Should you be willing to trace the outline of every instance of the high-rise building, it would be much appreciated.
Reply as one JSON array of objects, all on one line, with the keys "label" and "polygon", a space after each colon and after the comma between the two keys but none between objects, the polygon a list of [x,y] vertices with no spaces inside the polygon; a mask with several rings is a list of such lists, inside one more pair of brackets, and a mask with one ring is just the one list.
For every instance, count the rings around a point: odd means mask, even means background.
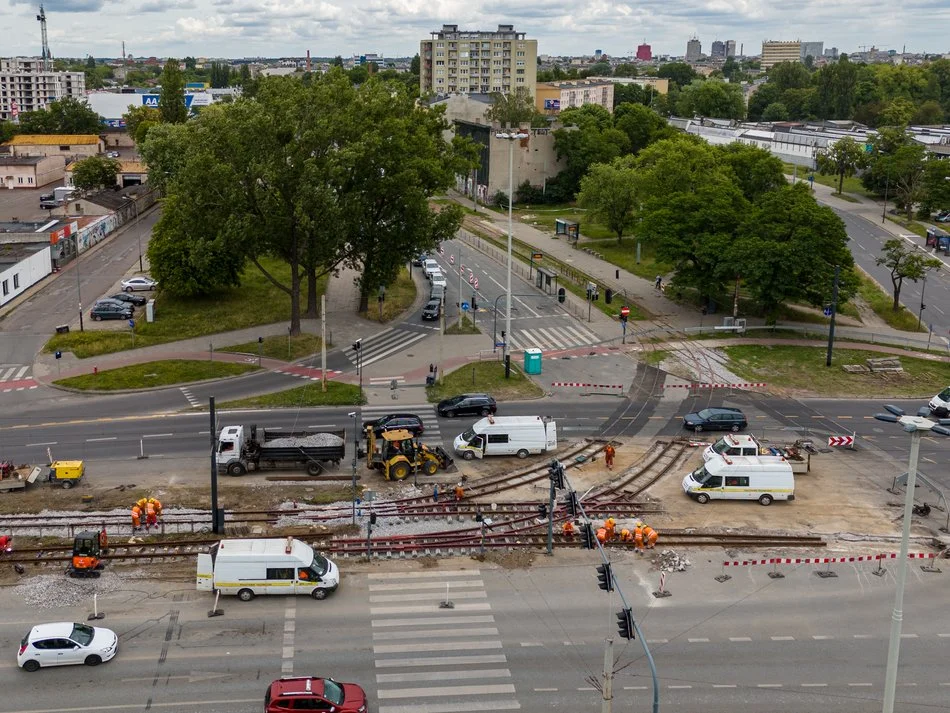
[{"label": "high-rise building", "polygon": [[652,49],[649,44],[643,43],[638,46],[636,53],[636,59],[643,61],[652,61]]},{"label": "high-rise building", "polygon": [[728,40],[725,42],[726,48],[726,57],[736,57],[736,40]]},{"label": "high-rise building", "polygon": [[810,56],[814,59],[817,59],[823,56],[823,42],[801,42],[800,56],[803,61],[806,56]]},{"label": "high-rise building", "polygon": [[19,114],[45,109],[52,102],[68,97],[83,99],[85,95],[85,76],[83,72],[59,72],[45,69],[43,58],[17,57],[0,59],[0,120],[14,120]]},{"label": "high-rise building", "polygon": [[509,93],[523,86],[534,96],[536,87],[537,63],[537,40],[527,40],[525,33],[515,32],[513,25],[498,25],[497,31],[460,31],[457,25],[443,25],[442,30],[431,32],[431,38],[420,42],[420,89],[423,94],[430,92],[438,94],[457,93]]},{"label": "high-rise building", "polygon": [[777,64],[784,62],[801,62],[801,41],[762,41],[761,69],[766,70]]},{"label": "high-rise building", "polygon": [[724,41],[717,40],[712,43],[710,54],[710,57],[715,58],[724,58],[726,55],[726,47]]},{"label": "high-rise building", "polygon": [[688,41],[685,58],[686,62],[694,62],[699,60],[702,54],[702,48],[700,40],[695,36]]},{"label": "high-rise building", "polygon": [[824,50],[824,57],[827,58],[837,60],[839,55],[839,51],[837,47],[833,47]]}]

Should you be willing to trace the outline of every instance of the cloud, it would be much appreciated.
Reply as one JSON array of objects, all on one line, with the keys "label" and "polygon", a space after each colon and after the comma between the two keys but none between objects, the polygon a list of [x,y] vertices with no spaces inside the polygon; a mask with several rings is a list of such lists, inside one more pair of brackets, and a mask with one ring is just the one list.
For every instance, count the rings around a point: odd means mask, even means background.
[{"label": "cloud", "polygon": [[[43,5],[48,18],[51,13],[75,13],[96,12],[102,9],[106,5],[109,0],[44,0]],[[40,3],[36,0],[10,0],[10,6],[23,5],[29,6],[38,11]]]},{"label": "cloud", "polygon": [[198,6],[196,0],[146,0],[134,7],[135,12],[143,14],[148,13],[157,13],[172,12],[176,10],[194,9]]}]

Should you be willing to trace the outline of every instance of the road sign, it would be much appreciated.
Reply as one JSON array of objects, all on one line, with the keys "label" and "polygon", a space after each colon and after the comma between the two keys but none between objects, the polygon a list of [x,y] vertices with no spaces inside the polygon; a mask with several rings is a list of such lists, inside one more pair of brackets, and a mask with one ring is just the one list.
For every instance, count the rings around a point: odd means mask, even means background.
[{"label": "road sign", "polygon": [[532,261],[541,261],[543,258],[543,253],[539,252],[536,252],[532,254]]},{"label": "road sign", "polygon": [[455,261],[455,259],[454,255],[450,255],[449,258],[449,262],[454,265]]},{"label": "road sign", "polygon": [[128,322],[129,328],[134,328],[135,324],[135,323],[133,319],[128,320]]},{"label": "road sign", "polygon": [[832,311],[831,307],[830,307],[825,306],[823,310],[824,315],[830,317],[832,313]]},{"label": "road sign", "polygon": [[495,342],[495,347],[503,347],[505,346],[505,342],[501,341],[503,342]]},{"label": "road sign", "polygon": [[620,314],[623,316],[629,316],[630,311],[629,307],[625,306],[622,306],[620,310]]},{"label": "road sign", "polygon": [[830,436],[828,439],[828,446],[832,447],[835,446],[853,446],[854,442],[854,436]]},{"label": "road sign", "polygon": [[478,289],[478,281],[477,276],[472,283],[474,288],[477,289]]},{"label": "road sign", "polygon": [[474,280],[475,280],[474,276],[471,273],[469,276],[468,282],[469,280],[469,284],[474,284]]},{"label": "road sign", "polygon": [[471,308],[468,302],[462,302],[461,304],[461,308],[463,311],[467,311]]}]

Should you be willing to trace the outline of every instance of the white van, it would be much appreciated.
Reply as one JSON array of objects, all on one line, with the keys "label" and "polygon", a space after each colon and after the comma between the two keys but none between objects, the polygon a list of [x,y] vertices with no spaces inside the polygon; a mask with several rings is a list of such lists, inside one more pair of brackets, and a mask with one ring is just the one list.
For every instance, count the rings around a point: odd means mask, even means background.
[{"label": "white van", "polygon": [[209,553],[197,555],[197,591],[219,591],[224,595],[236,595],[243,601],[249,601],[257,595],[284,594],[307,594],[320,601],[338,588],[340,580],[339,568],[330,560],[299,540],[289,537],[285,539],[257,539],[223,540],[212,546]]},{"label": "white van", "polygon": [[556,422],[537,416],[521,416],[501,417],[489,416],[479,420],[470,428],[454,439],[454,450],[467,460],[484,457],[488,455],[516,455],[520,458],[525,458],[530,454],[540,454],[557,448]]},{"label": "white van", "polygon": [[708,461],[712,458],[718,455],[727,457],[738,456],[754,456],[759,455],[761,446],[752,435],[727,434],[714,443],[707,447],[703,452],[704,461]]},{"label": "white van", "polygon": [[785,459],[776,457],[742,456],[724,458],[717,455],[684,478],[682,485],[685,493],[701,504],[705,504],[711,499],[734,499],[757,500],[763,505],[768,506],[775,500],[794,500],[795,481],[792,467]]},{"label": "white van", "polygon": [[424,261],[423,266],[423,271],[426,277],[431,279],[432,272],[441,272],[441,268],[439,264],[436,260],[429,258]]},{"label": "white van", "polygon": [[939,418],[950,417],[950,386],[949,386],[931,399],[929,403],[931,414]]}]

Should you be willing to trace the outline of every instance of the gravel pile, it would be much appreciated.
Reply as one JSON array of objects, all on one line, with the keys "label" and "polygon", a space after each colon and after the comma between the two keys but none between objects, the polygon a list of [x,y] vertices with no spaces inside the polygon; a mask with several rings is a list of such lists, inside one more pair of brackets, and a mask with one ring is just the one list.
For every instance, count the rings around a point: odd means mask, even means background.
[{"label": "gravel pile", "polygon": [[688,566],[691,566],[691,562],[685,557],[678,555],[674,550],[663,550],[651,559],[651,563],[655,569],[670,572],[678,571],[679,572],[685,571]]},{"label": "gravel pile", "polygon": [[302,447],[339,447],[344,445],[344,440],[337,435],[326,433],[316,433],[303,437],[294,437],[278,438],[266,441],[265,447],[285,447],[289,448]]},{"label": "gravel pile", "polygon": [[30,577],[12,588],[13,595],[23,599],[25,603],[40,608],[50,608],[75,606],[88,602],[91,609],[94,594],[101,595],[119,591],[128,586],[128,579],[133,578],[127,571],[120,574],[114,571],[104,570],[99,578],[74,579],[62,574],[46,574]]}]

